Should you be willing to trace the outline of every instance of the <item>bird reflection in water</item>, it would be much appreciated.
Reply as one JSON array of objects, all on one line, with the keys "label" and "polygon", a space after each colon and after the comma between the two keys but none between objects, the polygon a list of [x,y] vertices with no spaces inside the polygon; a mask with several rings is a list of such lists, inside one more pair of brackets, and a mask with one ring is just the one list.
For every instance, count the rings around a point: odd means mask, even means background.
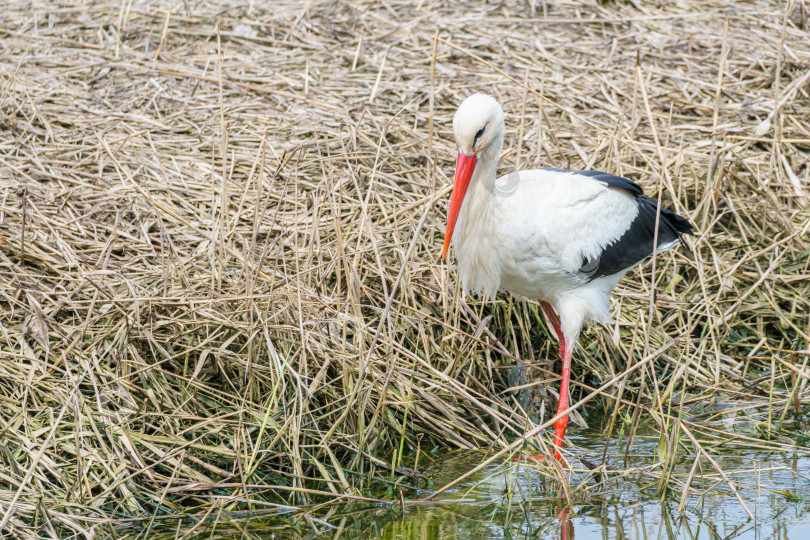
[{"label": "bird reflection in water", "polygon": [[560,522],[560,533],[558,536],[558,540],[574,540],[574,529],[573,522],[570,517],[571,511],[571,507],[566,507],[558,511],[557,518]]}]

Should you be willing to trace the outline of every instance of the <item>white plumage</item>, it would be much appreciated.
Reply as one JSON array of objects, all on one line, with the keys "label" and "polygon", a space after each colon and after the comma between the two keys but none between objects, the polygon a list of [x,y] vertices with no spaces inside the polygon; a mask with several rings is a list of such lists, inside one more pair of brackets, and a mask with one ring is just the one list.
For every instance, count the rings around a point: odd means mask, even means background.
[{"label": "white plumage", "polygon": [[575,340],[584,319],[607,323],[610,318],[607,295],[617,284],[621,275],[598,278],[590,282],[577,273],[585,257],[596,259],[603,249],[627,230],[638,212],[635,202],[626,192],[611,189],[588,177],[548,170],[528,170],[497,179],[486,177],[488,167],[476,168],[462,207],[453,237],[463,291],[477,292],[493,299],[500,288],[521,296],[546,301],[558,310],[567,339]]},{"label": "white plumage", "polygon": [[[492,300],[501,288],[518,295],[539,300],[560,341],[560,351],[563,358],[563,380],[558,411],[568,407],[568,370],[575,343],[585,321],[610,322],[609,294],[626,272],[653,252],[666,250],[678,244],[682,233],[691,233],[691,227],[685,219],[659,207],[657,202],[644,196],[639,187],[626,179],[593,171],[574,172],[551,169],[530,170],[495,178],[504,136],[503,112],[497,101],[485,94],[476,94],[463,101],[454,118],[454,133],[460,150],[443,257],[451,239],[456,253],[463,291],[479,293]],[[555,442],[561,447],[567,418],[555,425]]]}]

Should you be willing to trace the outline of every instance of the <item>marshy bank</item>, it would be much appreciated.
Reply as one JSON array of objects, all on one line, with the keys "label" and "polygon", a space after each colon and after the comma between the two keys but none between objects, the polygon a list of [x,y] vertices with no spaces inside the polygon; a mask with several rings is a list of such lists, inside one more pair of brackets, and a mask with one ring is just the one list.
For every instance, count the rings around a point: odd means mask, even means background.
[{"label": "marshy bank", "polygon": [[[478,90],[495,94],[514,123],[509,124],[501,172],[540,166],[601,169],[629,177],[697,226],[691,246],[634,270],[617,290],[616,325],[583,334],[574,365],[574,402],[604,387],[580,412],[584,424],[569,427],[571,463],[584,456],[595,470],[571,473],[531,464],[536,497],[558,500],[561,489],[578,508],[626,476],[695,515],[701,491],[721,493],[751,524],[761,520],[752,493],[781,489],[773,504],[807,509],[807,491],[776,486],[753,470],[795,455],[793,479],[806,477],[810,310],[810,129],[808,7],[803,3],[682,1],[656,6],[630,2],[506,2],[478,5],[450,2],[275,2],[271,7],[234,2],[53,4],[10,0],[0,14],[0,528],[10,536],[150,538],[157,530],[190,535],[253,515],[282,520],[291,536],[334,535],[345,512],[410,508],[452,481],[430,467],[458,450],[501,469],[514,468],[512,458],[548,444],[548,432],[524,441],[521,435],[547,420],[556,400],[555,349],[537,306],[502,294],[494,305],[459,297],[455,269],[438,261],[455,154],[449,120],[463,97]],[[639,460],[623,457],[640,441],[654,444]]]}]

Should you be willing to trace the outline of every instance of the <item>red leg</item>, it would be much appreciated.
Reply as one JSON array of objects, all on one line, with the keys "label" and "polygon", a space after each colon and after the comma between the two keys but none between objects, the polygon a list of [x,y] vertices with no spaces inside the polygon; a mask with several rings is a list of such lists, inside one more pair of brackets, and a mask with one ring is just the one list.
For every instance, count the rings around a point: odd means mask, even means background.
[{"label": "red leg", "polygon": [[543,310],[546,316],[550,322],[560,343],[561,347],[564,340],[563,332],[562,332],[560,320],[556,312],[552,306],[548,302],[541,301],[540,303]]},{"label": "red leg", "polygon": [[[562,359],[562,378],[560,386],[557,415],[569,407],[569,393],[570,371],[571,360],[573,349],[572,345],[566,341],[565,336],[561,328],[561,322],[557,314],[551,305],[545,302],[541,302],[541,305],[552,325],[558,338],[560,355]],[[562,448],[565,433],[568,421],[568,415],[566,415],[554,423],[554,444],[558,447],[555,450],[555,456],[558,461],[562,458],[559,450]]]},{"label": "red leg", "polygon": [[[560,386],[557,415],[569,407],[569,393],[570,369],[573,350],[573,346],[568,346],[564,340],[561,340],[560,346],[560,350],[562,358],[562,378]],[[567,426],[569,415],[567,414],[554,423],[554,444],[558,447],[555,450],[555,456],[558,461],[561,460],[560,450],[563,445],[564,437]]]},{"label": "red leg", "polygon": [[[573,350],[573,343],[569,344],[566,340],[561,327],[561,322],[553,307],[548,302],[540,301],[541,305],[559,340],[559,349],[562,360],[562,378],[560,386],[557,415],[569,407],[569,393],[570,369]],[[554,423],[554,443],[556,447],[554,455],[558,461],[563,460],[560,451],[563,445],[564,437],[567,426],[569,415],[565,415]],[[533,456],[532,459],[543,459],[543,456]]]}]

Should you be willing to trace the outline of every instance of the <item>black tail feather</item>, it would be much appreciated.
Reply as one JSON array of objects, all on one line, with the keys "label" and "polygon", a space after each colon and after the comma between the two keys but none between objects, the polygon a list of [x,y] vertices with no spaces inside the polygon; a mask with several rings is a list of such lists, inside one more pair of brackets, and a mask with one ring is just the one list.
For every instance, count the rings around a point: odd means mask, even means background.
[{"label": "black tail feather", "polygon": [[598,259],[594,261],[584,260],[580,272],[591,280],[600,277],[625,272],[652,254],[656,249],[679,240],[683,234],[693,234],[693,228],[687,219],[661,206],[657,238],[655,230],[656,216],[659,205],[658,201],[645,195],[636,195],[635,199],[639,209],[638,214],[622,236],[604,248]]}]

